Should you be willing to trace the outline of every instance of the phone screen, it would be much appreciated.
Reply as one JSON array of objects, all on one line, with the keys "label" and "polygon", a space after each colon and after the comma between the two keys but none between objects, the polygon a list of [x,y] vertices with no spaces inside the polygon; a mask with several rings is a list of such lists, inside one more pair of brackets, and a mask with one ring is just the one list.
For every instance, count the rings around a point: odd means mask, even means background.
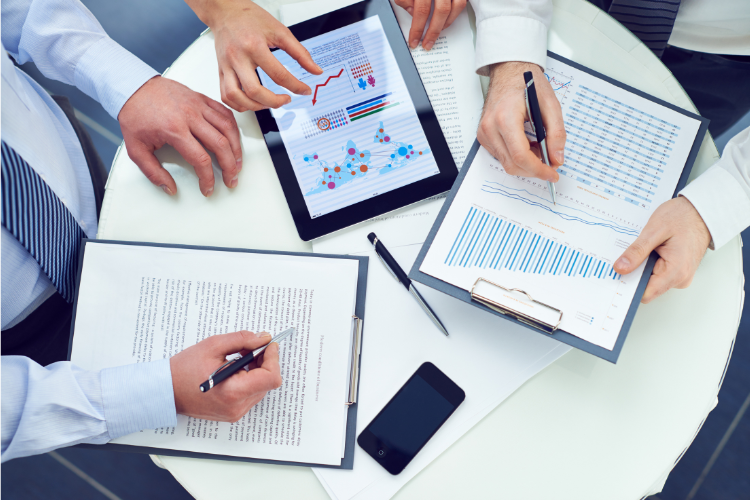
[{"label": "phone screen", "polygon": [[399,474],[449,417],[464,399],[463,391],[431,363],[425,363],[406,383],[367,427],[358,438],[358,444],[392,474]]}]

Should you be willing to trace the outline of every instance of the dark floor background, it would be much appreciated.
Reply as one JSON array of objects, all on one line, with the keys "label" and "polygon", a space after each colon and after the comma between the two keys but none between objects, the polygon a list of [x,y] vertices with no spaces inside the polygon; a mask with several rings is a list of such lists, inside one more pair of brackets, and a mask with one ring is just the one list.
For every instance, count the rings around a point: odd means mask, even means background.
[{"label": "dark floor background", "polygon": [[[692,445],[672,472],[663,491],[651,500],[750,500],[750,349],[750,306],[744,311],[732,358],[720,393],[718,406],[709,416]],[[167,472],[156,467],[147,455],[69,448],[43,455],[15,460],[2,465],[0,493],[4,500],[69,499],[73,500],[102,499],[190,499],[190,495]],[[82,0],[113,38],[158,71],[163,72],[206,27],[181,0],[127,0],[119,2],[108,0]],[[45,79],[30,63],[23,68],[50,92],[69,96],[78,116],[87,127],[106,165],[110,166],[122,138],[118,123],[94,101],[73,87]],[[721,151],[731,136],[750,125],[750,114],[715,142]],[[750,277],[750,229],[742,235],[747,244],[743,249],[745,275]]]}]

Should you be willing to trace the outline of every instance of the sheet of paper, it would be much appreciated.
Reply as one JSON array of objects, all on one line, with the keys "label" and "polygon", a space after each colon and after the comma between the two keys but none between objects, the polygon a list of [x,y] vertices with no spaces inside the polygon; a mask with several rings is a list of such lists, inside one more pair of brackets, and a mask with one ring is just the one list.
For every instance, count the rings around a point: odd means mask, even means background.
[{"label": "sheet of paper", "polygon": [[[370,256],[367,297],[367,316],[364,329],[357,429],[358,434],[422,363],[430,360],[466,391],[466,400],[400,475],[393,477],[357,446],[353,470],[313,469],[332,498],[339,500],[354,498],[388,499],[527,380],[568,351],[569,347],[510,323],[427,287],[419,288],[425,299],[437,313],[452,336],[446,337],[435,327],[406,290],[393,279],[371,249],[362,254]],[[415,260],[421,245],[388,248],[402,267],[408,270]]]},{"label": "sheet of paper", "polygon": [[271,392],[237,423],[222,423],[179,415],[177,427],[143,431],[114,440],[123,444],[266,459],[339,465],[347,414],[342,410],[348,387],[348,366],[358,270],[357,261],[291,256],[90,243],[86,247],[75,325],[72,360],[76,365],[93,370],[132,363],[147,362],[170,357],[209,336],[241,330],[280,332],[289,327],[298,329],[294,337],[280,344],[280,359],[283,387]]},{"label": "sheet of paper", "polygon": [[[414,61],[457,166],[460,169],[474,141],[484,101],[480,82],[473,65],[474,57],[473,35],[467,13],[465,9],[449,28],[443,31],[430,51],[424,51],[421,46],[411,51]],[[283,5],[279,8],[281,21],[288,26],[352,4],[357,1],[345,0],[315,0]],[[403,33],[407,38],[411,24],[411,17],[405,10],[391,2],[398,21]]]},{"label": "sheet of paper", "polygon": [[561,329],[611,351],[614,346],[645,266],[625,277],[613,271],[613,263],[636,238],[656,208],[672,197],[700,125],[699,121],[652,102],[554,59],[548,57],[546,74],[562,106],[567,136],[564,165],[559,169],[560,181],[556,184],[557,204],[552,203],[545,181],[508,175],[497,160],[484,149],[480,149],[419,270],[468,291],[480,276],[510,288],[523,289],[540,301],[564,311]]}]

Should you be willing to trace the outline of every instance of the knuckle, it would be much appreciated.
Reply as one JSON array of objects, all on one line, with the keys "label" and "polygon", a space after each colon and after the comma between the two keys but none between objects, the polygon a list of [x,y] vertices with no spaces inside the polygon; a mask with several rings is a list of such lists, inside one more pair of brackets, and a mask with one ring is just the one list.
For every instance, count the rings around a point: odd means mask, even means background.
[{"label": "knuckle", "polygon": [[414,9],[415,15],[425,16],[425,17],[429,15],[431,9],[431,5],[429,4],[425,4],[423,3],[418,6]]},{"label": "knuckle", "polygon": [[649,253],[649,251],[645,245],[641,242],[637,240],[629,246],[630,251],[635,254],[639,256],[645,255],[645,254]]},{"label": "knuckle", "polygon": [[525,159],[525,152],[523,151],[516,151],[512,153],[511,152],[510,160],[515,164],[519,165],[523,163]]},{"label": "knuckle", "polygon": [[450,12],[451,8],[451,7],[450,3],[441,3],[441,4],[435,6],[435,12],[446,15]]},{"label": "knuckle", "polygon": [[226,136],[219,134],[217,138],[216,139],[215,144],[218,149],[225,149],[229,147],[229,141]]},{"label": "knuckle", "polygon": [[243,98],[244,96],[241,90],[237,88],[233,88],[229,90],[226,93],[227,98],[235,102]]},{"label": "knuckle", "polygon": [[198,167],[206,169],[211,168],[212,164],[212,162],[210,157],[204,150],[203,152],[199,154],[196,158],[196,162]]}]

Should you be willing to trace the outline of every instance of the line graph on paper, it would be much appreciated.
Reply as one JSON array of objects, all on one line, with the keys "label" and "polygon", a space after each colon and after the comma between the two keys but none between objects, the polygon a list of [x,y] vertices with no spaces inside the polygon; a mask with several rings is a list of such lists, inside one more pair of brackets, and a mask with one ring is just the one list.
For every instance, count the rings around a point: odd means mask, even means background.
[{"label": "line graph on paper", "polygon": [[613,270],[612,263],[544,236],[503,218],[494,215],[474,206],[470,207],[445,259],[444,263],[452,267],[475,267],[551,276],[587,278],[603,280],[618,280],[621,276]]},{"label": "line graph on paper", "polygon": [[556,71],[549,69],[547,69],[544,74],[552,87],[558,99],[562,104],[569,90],[573,84],[573,77],[565,75]]}]

